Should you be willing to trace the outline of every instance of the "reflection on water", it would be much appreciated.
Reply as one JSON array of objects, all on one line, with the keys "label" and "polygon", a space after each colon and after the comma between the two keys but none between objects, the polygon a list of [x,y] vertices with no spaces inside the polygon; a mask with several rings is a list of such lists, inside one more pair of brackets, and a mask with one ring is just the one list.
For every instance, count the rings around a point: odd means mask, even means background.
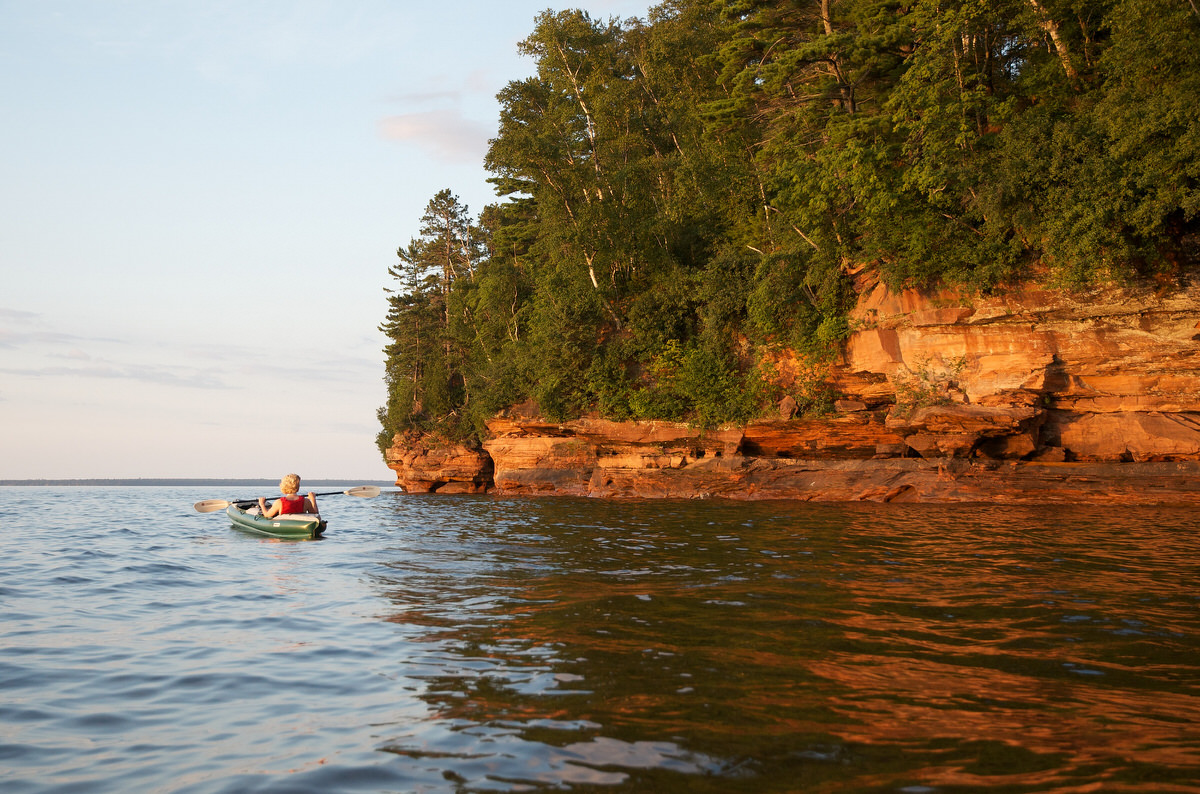
[{"label": "reflection on water", "polygon": [[541,791],[715,792],[1200,791],[1200,535],[1190,510],[631,502],[385,495],[375,500],[329,500],[330,531],[320,543],[280,542],[236,532],[220,517],[191,513],[192,500],[247,496],[162,489],[0,489],[0,599],[0,791],[41,794],[54,791],[213,793]]},{"label": "reflection on water", "polygon": [[425,628],[420,697],[433,708],[432,721],[387,738],[383,749],[442,769],[445,777],[475,788],[503,788],[500,783],[625,785],[632,790],[766,790],[998,786],[1031,792],[1100,782],[1125,789],[1187,787],[1200,778],[1196,542],[1174,511],[1114,512],[976,508],[964,509],[598,502],[516,503],[476,500],[450,525],[427,527],[422,555],[400,555],[374,582],[394,607],[389,619]]}]

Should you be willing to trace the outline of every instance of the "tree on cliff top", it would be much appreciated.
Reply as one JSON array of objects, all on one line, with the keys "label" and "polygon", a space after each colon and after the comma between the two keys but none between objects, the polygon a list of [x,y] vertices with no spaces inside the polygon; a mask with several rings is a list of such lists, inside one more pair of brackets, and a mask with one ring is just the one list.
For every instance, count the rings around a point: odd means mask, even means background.
[{"label": "tree on cliff top", "polygon": [[434,428],[447,422],[467,399],[461,365],[466,356],[464,340],[453,331],[452,296],[456,282],[473,280],[482,256],[481,236],[467,210],[449,190],[442,190],[426,205],[419,237],[397,251],[399,263],[388,270],[398,286],[387,288],[389,311],[380,329],[387,336],[385,380],[388,386],[388,404],[378,411],[383,429],[377,443],[386,450],[392,435],[410,427]]},{"label": "tree on cliff top", "polygon": [[597,21],[580,11],[544,12],[520,48],[535,60],[535,73],[502,89],[499,128],[484,160],[504,201],[487,208],[481,225],[433,210],[453,197],[439,193],[423,218],[422,237],[401,252],[400,286],[389,307],[389,405],[380,412],[386,428],[439,424],[478,430],[489,411],[532,397],[549,416],[595,412],[618,418],[668,418],[710,423],[744,418],[771,398],[758,374],[759,351],[784,345],[816,360],[833,353],[848,331],[845,312],[855,299],[849,273],[870,267],[896,287],[946,281],[996,291],[1034,271],[1071,284],[1150,273],[1166,276],[1196,264],[1200,205],[1200,16],[1191,3],[1149,0],[671,0],[652,9],[646,21]]}]

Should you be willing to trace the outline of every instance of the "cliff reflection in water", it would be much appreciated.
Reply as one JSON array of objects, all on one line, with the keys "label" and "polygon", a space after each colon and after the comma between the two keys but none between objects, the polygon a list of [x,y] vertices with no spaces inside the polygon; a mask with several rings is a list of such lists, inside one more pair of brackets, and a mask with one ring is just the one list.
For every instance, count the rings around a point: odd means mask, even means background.
[{"label": "cliff reflection in water", "polygon": [[662,791],[765,791],[977,786],[1042,791],[1105,784],[1128,790],[1189,790],[1200,777],[1200,655],[1195,525],[1180,526],[1177,510],[1069,510],[668,502],[522,501],[414,496],[397,503],[410,525],[417,510],[430,513],[423,535],[407,539],[376,584],[389,603],[388,619],[406,627],[428,650],[420,659],[406,659],[408,683],[432,711],[422,722],[381,732],[381,747],[471,789],[574,785]]}]

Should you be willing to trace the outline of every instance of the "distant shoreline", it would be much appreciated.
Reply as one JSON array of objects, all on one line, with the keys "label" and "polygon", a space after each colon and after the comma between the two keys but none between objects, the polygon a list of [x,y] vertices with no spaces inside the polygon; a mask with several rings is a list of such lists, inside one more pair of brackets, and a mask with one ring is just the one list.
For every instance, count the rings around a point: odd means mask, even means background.
[{"label": "distant shoreline", "polygon": [[[195,478],[140,478],[114,479],[95,478],[91,479],[0,479],[0,486],[177,486],[278,487],[278,479]],[[363,485],[393,486],[395,481],[381,480],[363,480],[317,479],[303,479],[303,487],[333,487]]]}]

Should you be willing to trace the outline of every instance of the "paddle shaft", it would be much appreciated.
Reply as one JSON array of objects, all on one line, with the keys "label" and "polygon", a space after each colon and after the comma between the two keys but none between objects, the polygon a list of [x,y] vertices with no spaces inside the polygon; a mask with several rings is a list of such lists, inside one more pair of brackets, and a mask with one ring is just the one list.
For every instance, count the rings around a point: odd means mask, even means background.
[{"label": "paddle shaft", "polygon": [[[230,503],[237,504],[256,504],[259,498],[263,498],[267,500],[275,499],[281,497],[254,497],[256,498],[241,500],[236,500]],[[313,496],[323,496],[340,495],[346,493],[345,491],[314,493]],[[299,496],[307,496],[307,494],[296,494]]]},{"label": "paddle shaft", "polygon": [[[211,512],[224,509],[232,505],[251,505],[256,504],[259,498],[272,499],[277,497],[256,497],[251,499],[227,501],[223,500],[205,500],[194,504],[194,508],[199,512]],[[380,488],[376,486],[359,486],[343,491],[314,494],[314,496],[329,496],[342,494],[366,498],[377,496],[380,492]]]},{"label": "paddle shaft", "polygon": [[[344,491],[318,493],[314,493],[313,496],[349,495],[369,498],[378,495],[381,490],[375,486],[358,486]],[[259,498],[268,499],[274,499],[280,497],[258,497],[251,499],[237,500],[230,503],[240,505],[247,504],[256,504]]]}]

